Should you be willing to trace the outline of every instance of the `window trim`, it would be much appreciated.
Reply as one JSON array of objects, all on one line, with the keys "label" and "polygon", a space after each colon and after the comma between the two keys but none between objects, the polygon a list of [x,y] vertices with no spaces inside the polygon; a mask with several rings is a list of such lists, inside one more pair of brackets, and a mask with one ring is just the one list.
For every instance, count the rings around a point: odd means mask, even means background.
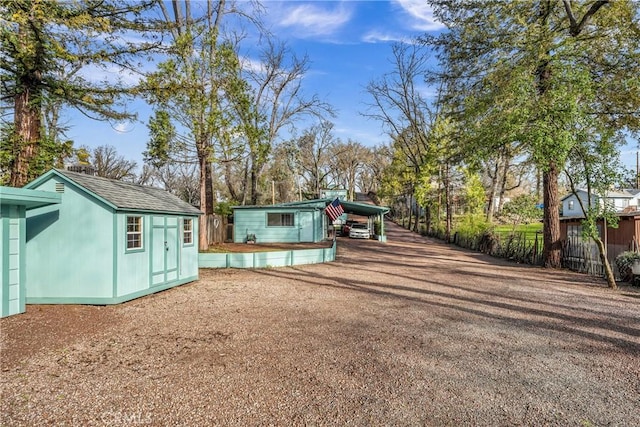
[{"label": "window trim", "polygon": [[[193,232],[194,232],[193,226],[194,220],[193,222],[193,218],[182,218],[182,242],[183,246],[193,246],[194,244]],[[190,241],[188,242],[185,241],[186,236],[190,236]],[[185,226],[188,223],[190,226],[188,230]]]},{"label": "window trim", "polygon": [[[125,248],[126,252],[137,252],[144,251],[144,216],[140,215],[126,215],[125,220]],[[139,231],[129,231],[129,218],[139,218]],[[129,247],[129,237],[134,235],[139,235],[139,246]]]},{"label": "window trim", "polygon": [[[283,228],[295,228],[295,213],[291,212],[267,212],[266,227]],[[276,225],[274,224],[270,224],[269,215],[279,215],[279,220],[280,224]],[[290,224],[283,224],[283,216],[290,216],[291,220]]]}]

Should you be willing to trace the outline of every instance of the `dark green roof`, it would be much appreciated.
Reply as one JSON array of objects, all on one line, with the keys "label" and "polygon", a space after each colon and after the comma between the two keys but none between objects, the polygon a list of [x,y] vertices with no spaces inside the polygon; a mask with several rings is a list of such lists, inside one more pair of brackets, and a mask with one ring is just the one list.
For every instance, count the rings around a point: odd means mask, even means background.
[{"label": "dark green roof", "polygon": [[[325,199],[317,199],[283,203],[274,205],[262,206],[236,206],[232,209],[251,209],[262,210],[285,209],[323,209],[335,199],[330,198]],[[387,213],[390,209],[387,207],[380,206],[364,203],[353,202],[341,200],[340,202],[345,212],[346,213],[365,216],[373,216]]]},{"label": "dark green roof", "polygon": [[118,210],[128,210],[197,215],[203,214],[200,210],[167,191],[157,188],[120,181],[64,170],[53,170],[28,185],[36,184],[50,175],[54,174],[67,179],[111,205]]}]

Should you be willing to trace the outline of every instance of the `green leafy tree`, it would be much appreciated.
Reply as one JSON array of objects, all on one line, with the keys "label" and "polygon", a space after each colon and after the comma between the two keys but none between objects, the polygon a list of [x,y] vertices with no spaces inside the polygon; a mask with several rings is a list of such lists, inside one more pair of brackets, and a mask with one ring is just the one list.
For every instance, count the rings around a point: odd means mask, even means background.
[{"label": "green leafy tree", "polygon": [[[124,120],[134,117],[119,102],[130,88],[104,81],[95,82],[83,76],[80,70],[89,66],[101,67],[114,63],[122,69],[135,69],[133,61],[140,53],[154,48],[159,44],[154,38],[153,25],[143,15],[152,3],[146,1],[132,2],[118,0],[61,2],[52,0],[33,1],[27,0],[0,1],[0,45],[3,53],[0,57],[3,119],[9,117],[13,124],[3,123],[0,170],[9,175],[8,185],[20,187],[36,176],[58,156],[69,148],[56,146],[57,136],[46,131],[46,123],[43,117],[47,108],[52,105],[74,108],[89,117],[101,120]],[[134,33],[143,34],[144,42],[132,41]],[[60,141],[63,146],[68,141]],[[50,125],[49,131],[56,128]]]},{"label": "green leafy tree", "polygon": [[[623,174],[623,168],[620,163],[616,145],[611,139],[617,137],[616,133],[612,132],[605,128],[599,133],[597,128],[582,132],[583,137],[572,149],[564,171],[568,179],[572,192],[576,197],[583,213],[584,218],[582,222],[582,237],[594,241],[598,249],[600,260],[604,268],[605,277],[610,288],[617,288],[612,268],[607,257],[607,251],[602,236],[607,228],[617,228],[619,218],[614,206],[607,201],[607,195],[615,183],[620,181]],[[583,185],[586,190],[586,201],[578,196],[577,185]],[[598,226],[599,219],[603,221],[602,233]],[[595,121],[591,125],[598,126],[599,122]],[[590,122],[584,122],[585,126]]]},{"label": "green leafy tree", "polygon": [[541,212],[537,206],[537,199],[535,195],[522,194],[505,203],[501,215],[509,220],[513,225],[513,231],[515,232],[517,226],[521,224],[527,224],[532,222],[541,218]]},{"label": "green leafy tree", "polygon": [[160,63],[156,71],[147,76],[144,86],[144,93],[156,111],[149,123],[151,135],[146,152],[147,160],[160,165],[170,160],[195,162],[198,166],[200,192],[199,205],[205,215],[200,217],[199,230],[199,244],[201,251],[208,248],[208,222],[206,216],[214,213],[214,193],[212,164],[215,159],[215,147],[224,152],[244,143],[241,137],[245,137],[252,141],[259,141],[259,129],[253,127],[255,112],[254,105],[250,102],[251,90],[240,74],[240,62],[232,40],[221,35],[224,16],[239,13],[232,2],[209,0],[198,5],[204,6],[204,13],[196,15],[192,9],[192,2],[173,0],[171,11],[162,0],[157,3],[168,29],[172,42],[168,50],[166,60]]},{"label": "green leafy tree", "polygon": [[476,172],[468,168],[463,171],[465,184],[464,191],[464,199],[466,206],[466,212],[474,215],[483,214],[486,197],[485,190],[481,180],[477,172]]},{"label": "green leafy tree", "polygon": [[[499,0],[474,1],[460,0],[433,0],[436,17],[450,28],[448,32],[425,41],[438,49],[443,72],[433,76],[445,85],[447,95],[442,99],[465,124],[493,116],[496,126],[486,123],[502,143],[518,142],[543,174],[544,230],[544,260],[547,267],[560,267],[560,244],[558,178],[566,163],[572,148],[581,138],[576,131],[584,120],[595,120],[612,132],[637,131],[640,127],[640,55],[639,3],[627,0],[607,1],[540,0],[533,2],[506,2]],[[479,144],[489,144],[487,138]]]}]

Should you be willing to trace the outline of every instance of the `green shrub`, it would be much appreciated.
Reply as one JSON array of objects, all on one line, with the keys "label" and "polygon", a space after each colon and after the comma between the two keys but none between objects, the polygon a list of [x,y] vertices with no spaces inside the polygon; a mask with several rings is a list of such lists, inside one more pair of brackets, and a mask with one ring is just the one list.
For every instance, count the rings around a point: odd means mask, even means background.
[{"label": "green shrub", "polygon": [[632,282],[634,278],[633,279],[632,267],[635,261],[640,261],[640,252],[625,251],[620,254],[616,257],[615,262],[621,277],[622,281]]},{"label": "green shrub", "polygon": [[491,229],[492,225],[488,222],[483,214],[466,214],[459,217],[456,222],[453,232],[466,236],[478,236],[483,234],[487,231]]},{"label": "green shrub", "polygon": [[374,234],[376,235],[380,235],[381,233],[381,223],[379,220],[375,220],[373,224],[374,228]]}]

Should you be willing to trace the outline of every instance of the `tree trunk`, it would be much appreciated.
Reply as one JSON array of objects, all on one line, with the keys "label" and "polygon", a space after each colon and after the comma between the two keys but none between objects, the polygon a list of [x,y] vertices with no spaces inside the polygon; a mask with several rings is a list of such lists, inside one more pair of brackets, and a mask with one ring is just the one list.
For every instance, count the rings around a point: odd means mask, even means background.
[{"label": "tree trunk", "polygon": [[555,162],[551,162],[548,170],[543,172],[543,201],[544,205],[543,212],[544,217],[543,222],[543,255],[545,268],[561,268],[560,218],[559,212],[558,183],[559,170]]},{"label": "tree trunk", "polygon": [[238,192],[233,182],[233,175],[231,169],[232,165],[230,161],[226,161],[225,164],[224,173],[225,181],[230,198],[235,201],[239,201],[240,199]]},{"label": "tree trunk", "polygon": [[[209,246],[208,237],[208,218],[206,214],[199,216],[199,250],[202,251],[207,250]],[[199,156],[199,173],[200,203],[200,208],[203,213],[206,209],[206,191],[205,187],[206,175],[201,156]]]},{"label": "tree trunk", "polygon": [[14,102],[15,114],[14,118],[15,128],[15,134],[13,140],[13,150],[14,156],[11,163],[10,170],[10,177],[9,186],[16,187],[22,187],[28,183],[31,178],[29,174],[30,162],[38,155],[38,142],[40,138],[41,120],[40,101],[37,95],[32,93],[28,87],[24,87],[24,90],[15,97]]},{"label": "tree trunk", "polygon": [[510,157],[507,152],[502,156],[502,164],[503,168],[502,168],[500,180],[499,195],[498,212],[502,211],[505,201],[504,202],[505,197],[507,182],[508,174],[510,166]]},{"label": "tree trunk", "polygon": [[407,226],[407,230],[412,230],[413,225],[413,191],[409,196],[409,223]]},{"label": "tree trunk", "polygon": [[202,145],[198,143],[199,180],[200,196],[200,210],[205,214],[199,217],[199,250],[207,250],[209,246],[208,233],[208,217],[213,214],[213,194],[212,173],[212,169],[207,150]]},{"label": "tree trunk", "polygon": [[606,249],[603,241],[599,238],[594,238],[599,252],[599,256],[605,271],[605,277],[607,281],[608,286],[613,289],[617,289],[617,287],[614,276],[613,271],[606,255]]},{"label": "tree trunk", "polygon": [[486,218],[487,222],[492,223],[493,219],[495,207],[495,197],[497,192],[498,182],[499,166],[499,162],[497,159],[495,166],[493,169],[493,174],[489,173],[491,179],[491,183],[489,195],[489,201],[486,214]]},{"label": "tree trunk", "polygon": [[445,213],[446,217],[445,234],[445,240],[449,243],[451,239],[452,223],[453,212],[452,211],[452,200],[450,188],[450,172],[449,165],[448,162],[445,166],[444,186],[445,198]]}]

